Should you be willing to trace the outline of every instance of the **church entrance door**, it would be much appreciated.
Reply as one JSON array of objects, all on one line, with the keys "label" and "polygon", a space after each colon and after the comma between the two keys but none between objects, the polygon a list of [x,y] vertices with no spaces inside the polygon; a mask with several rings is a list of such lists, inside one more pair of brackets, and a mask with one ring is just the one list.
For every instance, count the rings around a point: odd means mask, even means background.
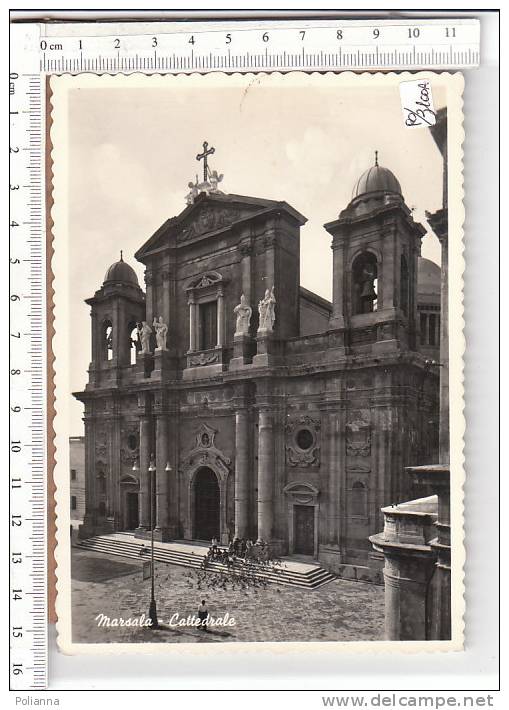
[{"label": "church entrance door", "polygon": [[139,516],[138,497],[138,493],[130,491],[126,492],[126,528],[129,530],[133,530],[137,528],[139,524]]},{"label": "church entrance door", "polygon": [[214,537],[220,540],[220,491],[218,481],[216,475],[210,468],[204,467],[197,472],[194,484],[194,538],[200,540],[205,540],[210,541]]},{"label": "church entrance door", "polygon": [[314,553],[314,535],[315,513],[314,506],[302,505],[294,505],[294,554],[308,555],[312,556]]}]

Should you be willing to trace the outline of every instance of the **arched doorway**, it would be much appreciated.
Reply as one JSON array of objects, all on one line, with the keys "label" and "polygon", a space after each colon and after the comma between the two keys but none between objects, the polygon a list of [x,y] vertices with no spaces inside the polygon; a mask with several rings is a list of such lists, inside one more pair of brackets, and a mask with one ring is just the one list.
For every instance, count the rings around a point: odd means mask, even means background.
[{"label": "arched doorway", "polygon": [[209,467],[202,467],[196,474],[194,482],[194,538],[200,540],[205,540],[209,541],[214,537],[220,538],[220,490],[218,481],[215,473]]}]

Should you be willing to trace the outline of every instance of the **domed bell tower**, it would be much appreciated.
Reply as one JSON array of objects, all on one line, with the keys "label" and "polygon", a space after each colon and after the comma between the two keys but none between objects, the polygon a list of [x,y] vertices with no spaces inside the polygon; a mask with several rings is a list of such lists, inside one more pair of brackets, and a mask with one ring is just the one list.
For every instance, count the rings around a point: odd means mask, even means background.
[{"label": "domed bell tower", "polygon": [[137,347],[136,328],[138,323],[145,319],[145,297],[139,285],[135,271],[124,261],[121,251],[120,260],[111,265],[106,273],[102,287],[85,303],[91,305],[92,345],[92,357],[89,369],[89,382],[86,389],[110,386],[120,384],[122,369],[129,366],[135,362]]},{"label": "domed bell tower", "polygon": [[397,350],[417,350],[417,262],[425,229],[413,220],[411,210],[406,206],[398,180],[392,172],[378,164],[378,156],[375,152],[375,164],[360,177],[354,188],[351,202],[339,215],[338,219],[323,226],[332,235],[333,263],[333,308],[329,327],[337,332],[337,345],[347,353],[373,352],[381,354]]}]

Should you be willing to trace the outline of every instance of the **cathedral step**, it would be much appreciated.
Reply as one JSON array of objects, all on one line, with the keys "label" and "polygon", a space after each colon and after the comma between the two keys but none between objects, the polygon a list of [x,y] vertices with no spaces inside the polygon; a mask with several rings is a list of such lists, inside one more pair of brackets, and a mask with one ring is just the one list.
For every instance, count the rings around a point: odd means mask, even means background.
[{"label": "cathedral step", "polygon": [[[318,566],[285,559],[280,567],[265,569],[256,572],[256,576],[270,583],[275,583],[307,589],[315,589],[328,583],[336,578],[329,572]],[[96,552],[134,559],[140,559],[140,551],[143,547],[148,553],[150,547],[134,536],[129,534],[116,533],[111,535],[103,535],[79,541],[79,547]],[[183,543],[154,543],[154,557],[156,561],[190,568],[199,569],[207,552],[206,546]],[[213,570],[226,571],[228,566],[215,561],[210,563]],[[146,559],[150,556],[145,552],[141,557]]]}]

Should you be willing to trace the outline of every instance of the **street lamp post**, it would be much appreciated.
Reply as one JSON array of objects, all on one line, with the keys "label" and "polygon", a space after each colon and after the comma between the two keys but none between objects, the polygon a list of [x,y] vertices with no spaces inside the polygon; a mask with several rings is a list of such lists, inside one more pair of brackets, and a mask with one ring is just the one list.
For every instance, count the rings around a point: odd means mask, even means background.
[{"label": "street lamp post", "polygon": [[[151,599],[149,609],[149,617],[151,621],[151,629],[157,629],[158,627],[157,611],[155,597],[155,581],[154,558],[154,521],[153,517],[154,503],[153,486],[154,474],[156,470],[153,459],[153,456],[150,457],[150,463],[148,468],[149,482],[150,525],[151,539]],[[133,472],[138,472],[139,470],[135,459],[132,467]]]},{"label": "street lamp post", "polygon": [[153,458],[151,457],[148,469],[150,480],[150,519],[151,541],[151,599],[149,609],[149,617],[151,621],[151,629],[158,629],[158,623],[155,596],[155,580],[154,557],[154,522],[153,518],[154,508],[154,476],[156,469]]}]

